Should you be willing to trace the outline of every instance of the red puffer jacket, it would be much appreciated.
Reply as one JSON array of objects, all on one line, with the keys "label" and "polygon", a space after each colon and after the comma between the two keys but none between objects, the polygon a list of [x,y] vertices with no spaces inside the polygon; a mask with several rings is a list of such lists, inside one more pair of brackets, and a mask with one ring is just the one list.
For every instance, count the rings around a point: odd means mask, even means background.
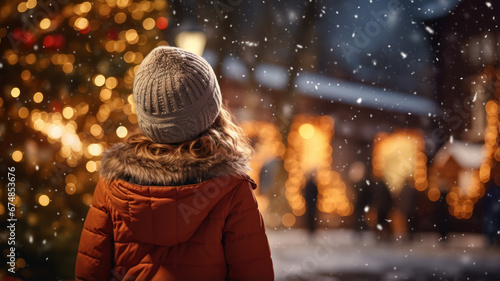
[{"label": "red puffer jacket", "polygon": [[[111,148],[103,158],[100,179],[95,190],[93,201],[85,222],[80,242],[76,265],[76,280],[274,280],[269,247],[262,219],[253,194],[255,184],[249,177],[234,175],[241,167],[237,161],[215,161],[209,166],[213,172],[206,173],[192,165],[182,171],[172,171],[171,161],[183,161],[166,157],[152,161],[136,156],[128,145],[122,144]],[[172,186],[157,184],[175,181],[187,181],[199,178],[199,174],[211,178],[200,183]]]}]

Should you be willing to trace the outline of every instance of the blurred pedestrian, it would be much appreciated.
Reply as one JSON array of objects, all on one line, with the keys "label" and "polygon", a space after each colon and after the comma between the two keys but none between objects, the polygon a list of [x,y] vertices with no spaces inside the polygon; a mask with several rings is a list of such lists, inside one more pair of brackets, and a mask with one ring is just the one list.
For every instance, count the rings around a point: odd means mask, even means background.
[{"label": "blurred pedestrian", "polygon": [[222,101],[217,79],[210,65],[202,57],[174,47],[156,47],[142,62],[136,73],[133,90],[139,125],[142,132],[129,138],[127,142],[115,145],[104,153],[100,171],[101,177],[97,184],[81,237],[76,264],[76,280],[273,280],[273,268],[263,222],[252,191],[257,186],[246,174],[252,149],[242,130],[232,122],[232,115],[221,105]]},{"label": "blurred pedestrian", "polygon": [[306,176],[306,184],[304,190],[304,194],[306,206],[306,222],[308,231],[311,235],[315,232],[316,228],[317,220],[317,201],[318,191],[317,186],[315,180],[315,173],[311,173]]},{"label": "blurred pedestrian", "polygon": [[393,202],[391,194],[387,186],[382,179],[378,179],[371,186],[372,201],[371,205],[377,210],[377,230],[379,231],[381,240],[386,241],[390,240],[391,233],[389,215],[390,212],[393,208]]},{"label": "blurred pedestrian", "polygon": [[451,217],[449,211],[449,206],[447,202],[446,203],[446,198],[449,192],[450,188],[450,184],[449,180],[445,178],[441,178],[438,182],[438,189],[441,195],[437,202],[436,214],[437,222],[437,226],[438,232],[440,236],[440,241],[445,242],[449,241],[447,236],[450,231],[451,227]]},{"label": "blurred pedestrian", "polygon": [[354,161],[350,166],[349,174],[349,178],[353,186],[355,197],[354,213],[355,217],[355,231],[367,230],[368,228],[365,215],[370,203],[370,188],[369,184],[370,182],[365,164],[360,161]]},{"label": "blurred pedestrian", "polygon": [[404,218],[404,222],[406,225],[406,230],[410,241],[413,240],[413,235],[415,230],[416,224],[416,219],[417,201],[419,193],[414,187],[410,186],[409,181],[412,179],[408,178],[401,190],[397,204],[399,211],[403,214]]}]

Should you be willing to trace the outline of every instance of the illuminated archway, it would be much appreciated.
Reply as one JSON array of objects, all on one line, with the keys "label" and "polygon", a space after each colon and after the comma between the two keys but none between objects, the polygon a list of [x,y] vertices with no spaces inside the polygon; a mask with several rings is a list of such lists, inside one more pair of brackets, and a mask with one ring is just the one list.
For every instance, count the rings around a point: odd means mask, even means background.
[{"label": "illuminated archway", "polygon": [[353,206],[346,195],[346,185],[342,180],[340,174],[332,169],[332,148],[331,143],[334,133],[334,120],[329,116],[314,117],[314,116],[299,115],[293,121],[288,138],[288,146],[285,161],[285,169],[289,174],[288,178],[285,185],[286,189],[285,195],[294,215],[299,217],[305,213],[305,200],[302,194],[302,191],[306,184],[306,176],[314,170],[318,189],[317,207],[319,211],[327,213],[334,213],[341,216],[349,216],[353,211]]},{"label": "illuminated archway", "polygon": [[417,131],[404,130],[391,133],[381,132],[376,134],[374,140],[373,157],[372,161],[373,165],[373,172],[375,176],[383,179],[387,184],[392,194],[396,196],[398,195],[408,179],[412,179],[414,187],[419,191],[423,191],[427,189],[427,167],[426,169],[427,158],[424,152],[425,144],[421,133]]},{"label": "illuminated archway", "polygon": [[[242,127],[249,138],[256,138],[256,141],[254,145],[254,154],[249,164],[252,169],[249,173],[249,175],[256,183],[260,182],[260,173],[264,165],[273,159],[280,158],[284,156],[286,148],[282,141],[282,136],[277,125],[263,121],[253,121],[249,122],[243,122]],[[261,211],[265,211],[269,204],[269,199],[265,196],[261,195],[259,191],[259,184],[256,191],[256,197]]]}]

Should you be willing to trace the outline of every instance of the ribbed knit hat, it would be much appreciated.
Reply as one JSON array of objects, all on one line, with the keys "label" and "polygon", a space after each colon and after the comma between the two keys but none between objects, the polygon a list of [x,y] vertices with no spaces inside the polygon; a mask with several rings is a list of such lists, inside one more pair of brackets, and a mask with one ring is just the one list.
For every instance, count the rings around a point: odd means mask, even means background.
[{"label": "ribbed knit hat", "polygon": [[222,100],[219,86],[214,71],[206,60],[195,54],[175,47],[162,46],[154,49],[148,54],[140,65],[134,80],[133,93],[139,125],[145,135],[155,142],[160,143],[179,143],[191,140],[210,127],[219,114]]}]

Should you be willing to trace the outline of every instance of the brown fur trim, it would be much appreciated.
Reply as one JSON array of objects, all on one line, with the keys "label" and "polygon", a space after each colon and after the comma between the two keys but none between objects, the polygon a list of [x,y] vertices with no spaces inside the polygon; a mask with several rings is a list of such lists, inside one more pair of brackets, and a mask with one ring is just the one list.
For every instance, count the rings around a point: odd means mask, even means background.
[{"label": "brown fur trim", "polygon": [[229,155],[218,154],[213,156],[208,159],[190,159],[168,154],[161,155],[151,158],[138,155],[135,151],[135,147],[129,144],[119,143],[104,151],[100,169],[100,175],[108,181],[118,178],[137,184],[145,185],[166,186],[170,186],[188,184],[200,182],[216,177],[228,175],[245,175],[249,169],[248,160],[238,155],[233,154]]}]

